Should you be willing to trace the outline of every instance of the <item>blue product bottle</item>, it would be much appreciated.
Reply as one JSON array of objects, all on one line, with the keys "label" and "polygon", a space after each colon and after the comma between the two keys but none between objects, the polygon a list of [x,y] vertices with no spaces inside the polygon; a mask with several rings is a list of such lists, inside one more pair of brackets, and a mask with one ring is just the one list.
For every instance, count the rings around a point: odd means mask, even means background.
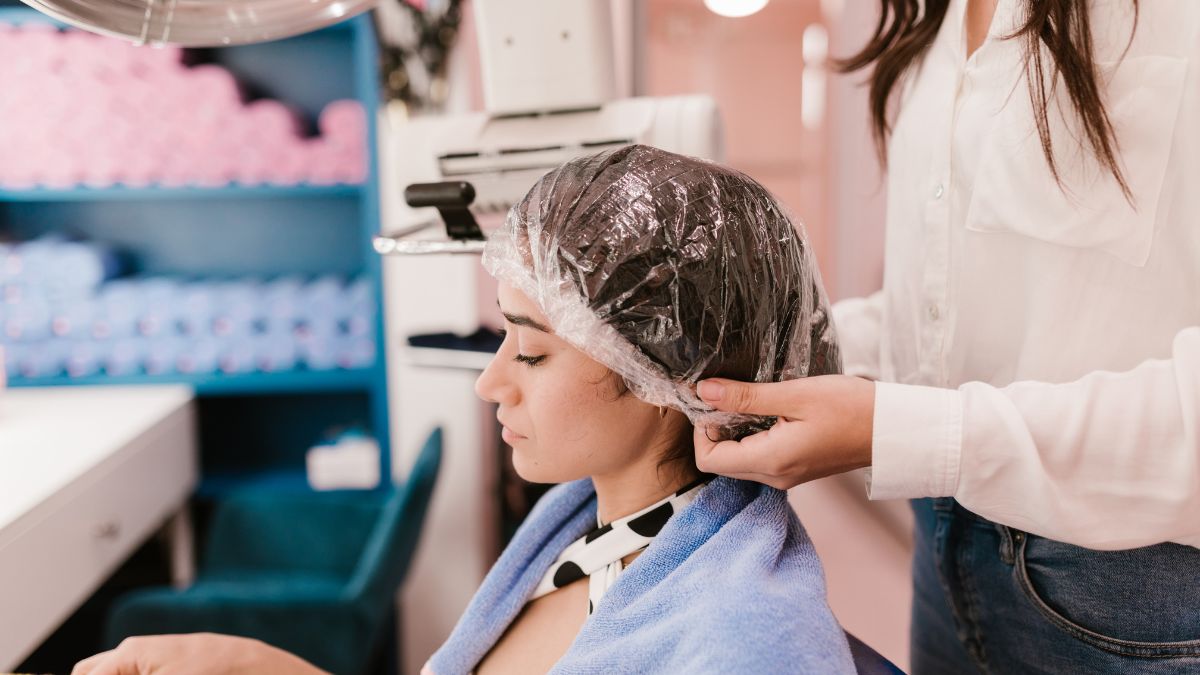
[{"label": "blue product bottle", "polygon": [[173,279],[158,277],[144,279],[140,281],[141,293],[140,313],[137,319],[137,333],[149,338],[178,335],[180,328],[178,324],[183,306],[182,285]]},{"label": "blue product bottle", "polygon": [[129,337],[138,333],[137,319],[143,312],[142,305],[143,297],[136,281],[120,280],[104,285],[97,299],[98,304],[92,323],[92,336],[97,339],[110,339]]},{"label": "blue product bottle", "polygon": [[340,367],[348,369],[367,368],[374,364],[375,357],[375,346],[373,340],[366,338],[354,338],[348,337],[339,339],[337,362]]},{"label": "blue product bottle", "polygon": [[113,340],[105,351],[103,359],[103,367],[106,374],[113,376],[125,376],[137,374],[141,372],[149,350],[149,340],[139,337],[127,337]]},{"label": "blue product bottle", "polygon": [[97,316],[97,305],[94,298],[89,297],[64,302],[56,305],[51,312],[50,331],[54,337],[68,339],[82,339],[91,337],[91,330]]},{"label": "blue product bottle", "polygon": [[64,346],[61,341],[51,340],[45,340],[40,342],[29,344],[21,357],[19,364],[19,374],[23,377],[32,379],[53,377],[61,375],[64,369],[65,353]]},{"label": "blue product bottle", "polygon": [[374,294],[370,281],[365,278],[358,278],[346,288],[344,299],[347,310],[343,325],[343,332],[348,335],[356,337],[364,337],[369,335],[375,319],[376,309]]},{"label": "blue product bottle", "polygon": [[213,298],[213,313],[211,333],[218,338],[251,336],[255,332],[261,316],[261,293],[256,282],[247,280],[223,283],[214,289]]},{"label": "blue product bottle", "polygon": [[111,347],[111,341],[99,342],[86,340],[55,340],[64,344],[66,354],[64,367],[67,375],[73,378],[81,378],[98,374],[104,361],[104,347]]},{"label": "blue product bottle", "polygon": [[249,373],[255,371],[255,358],[254,347],[249,337],[242,337],[228,339],[220,343],[220,353],[218,361],[220,371],[229,374],[236,374]]},{"label": "blue product bottle", "polygon": [[187,341],[177,360],[177,367],[179,372],[187,374],[201,374],[217,372],[220,353],[217,339],[206,337]]},{"label": "blue product bottle", "polygon": [[4,362],[4,366],[8,381],[14,379],[21,375],[21,371],[20,366],[24,357],[26,346],[19,343],[3,342]]},{"label": "blue product bottle", "polygon": [[212,282],[200,281],[194,281],[183,286],[181,298],[181,308],[179,316],[179,325],[181,334],[191,337],[210,335],[213,311],[213,293]]},{"label": "blue product bottle", "polygon": [[298,343],[297,346],[300,356],[307,368],[317,371],[331,370],[338,367],[337,359],[336,344],[340,338],[331,335],[309,340],[303,343]]},{"label": "blue product bottle", "polygon": [[41,296],[26,294],[16,301],[6,303],[4,314],[3,339],[9,342],[36,342],[48,339],[51,334],[51,314],[49,306]]},{"label": "blue product bottle", "polygon": [[304,284],[300,278],[293,276],[288,276],[275,279],[267,283],[261,288],[262,294],[260,301],[262,312],[265,332],[281,331],[290,332],[295,328],[300,312],[300,294]]},{"label": "blue product bottle", "polygon": [[172,337],[162,337],[148,340],[143,366],[146,373],[153,376],[170,374],[176,372],[176,362],[183,348],[183,339]]},{"label": "blue product bottle", "polygon": [[252,337],[255,353],[255,359],[258,369],[265,372],[277,372],[291,370],[296,367],[297,357],[296,343],[288,335],[279,333],[271,333]]}]

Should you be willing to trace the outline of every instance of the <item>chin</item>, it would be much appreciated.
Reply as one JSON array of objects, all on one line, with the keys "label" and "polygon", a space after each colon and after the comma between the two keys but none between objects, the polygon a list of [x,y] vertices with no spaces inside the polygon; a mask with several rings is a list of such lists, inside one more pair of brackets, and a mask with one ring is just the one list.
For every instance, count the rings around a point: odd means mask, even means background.
[{"label": "chin", "polygon": [[571,481],[584,477],[576,472],[565,471],[560,467],[556,467],[543,463],[537,463],[530,460],[526,451],[513,448],[513,464],[515,471],[522,479],[531,483],[546,484],[557,484]]}]

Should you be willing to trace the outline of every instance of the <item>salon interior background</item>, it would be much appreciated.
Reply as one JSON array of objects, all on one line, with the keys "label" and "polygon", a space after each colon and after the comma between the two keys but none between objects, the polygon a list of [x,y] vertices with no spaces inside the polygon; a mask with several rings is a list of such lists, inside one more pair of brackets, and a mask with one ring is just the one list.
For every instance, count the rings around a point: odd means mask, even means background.
[{"label": "salon interior background", "polygon": [[[123,188],[94,166],[87,185],[27,185],[21,175],[0,175],[0,237],[12,244],[65,234],[85,236],[97,259],[139,279],[184,275],[196,282],[195,297],[203,297],[204,281],[288,277],[305,281],[276,289],[313,304],[345,303],[362,311],[343,316],[364,338],[330,345],[277,345],[279,360],[264,373],[251,362],[219,362],[215,349],[195,352],[191,372],[178,367],[180,344],[140,356],[149,364],[135,376],[113,376],[81,359],[74,374],[33,357],[5,315],[9,386],[52,383],[183,382],[198,386],[202,474],[196,508],[213,499],[258,469],[303,468],[303,450],[339,426],[356,425],[367,435],[387,436],[371,422],[385,416],[384,350],[369,341],[375,309],[368,282],[343,286],[333,282],[378,277],[379,269],[368,242],[381,226],[371,212],[394,186],[380,183],[379,165],[405,160],[388,156],[387,138],[411,116],[481,111],[484,105],[474,17],[467,0],[445,66],[445,89],[422,107],[377,99],[374,34],[384,37],[383,61],[397,54],[386,45],[412,43],[409,13],[387,2],[372,17],[274,44],[181,52],[198,87],[230,98],[210,113],[218,120],[243,125],[246,139],[294,113],[304,134],[328,144],[307,143],[308,162],[298,149],[273,148],[294,163],[287,175],[274,175],[250,158],[241,167],[243,183],[191,186],[175,167],[179,187],[156,186],[152,167],[143,187]],[[874,24],[873,5],[842,0],[772,0],[750,17],[722,18],[699,0],[612,0],[617,97],[708,94],[717,102],[723,125],[725,161],[764,183],[807,227],[832,299],[866,294],[879,287],[882,270],[883,187],[868,127],[864,90],[855,79],[833,75],[831,59],[860,45]],[[854,478],[842,476],[798,489],[791,496],[826,562],[832,604],[844,626],[902,666],[906,664],[909,518],[902,506],[866,503]],[[15,139],[14,128],[37,129],[41,143],[63,157],[90,135],[120,132],[127,146],[148,147],[147,166],[195,132],[185,107],[210,105],[180,85],[164,94],[170,75],[141,89],[119,78],[177,51],[143,50],[93,80],[84,91],[55,92],[32,120],[12,96],[0,101],[0,137]],[[6,91],[34,91],[39,39],[18,38],[16,28],[34,22],[30,9],[7,0],[0,3],[0,78]],[[47,644],[69,644],[97,620],[95,604],[86,604]],[[95,599],[98,604],[140,578],[137,558],[111,578]],[[413,673],[423,660],[420,638],[400,638],[405,669]],[[161,99],[178,99],[178,107],[163,106],[152,140],[137,125]],[[382,110],[377,126],[355,116],[355,105],[368,111],[378,103]],[[434,563],[419,553],[411,576],[432,575]],[[413,1],[434,17],[447,3]],[[82,43],[70,47],[86,58],[103,56]],[[50,281],[64,287],[88,281],[61,277]],[[262,457],[262,447],[291,449]],[[47,246],[34,255],[64,254]],[[109,107],[79,105],[85,97]],[[394,79],[381,91],[397,91]]]}]

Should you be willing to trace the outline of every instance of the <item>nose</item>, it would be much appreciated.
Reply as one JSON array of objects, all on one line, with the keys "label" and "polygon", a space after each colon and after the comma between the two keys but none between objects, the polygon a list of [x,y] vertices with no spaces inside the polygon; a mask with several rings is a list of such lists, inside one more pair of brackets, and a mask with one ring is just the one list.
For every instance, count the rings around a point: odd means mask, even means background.
[{"label": "nose", "polygon": [[514,406],[520,401],[519,391],[513,382],[507,371],[506,364],[511,361],[505,357],[506,349],[510,340],[506,339],[496,354],[476,380],[474,389],[478,397],[486,401],[507,406]]}]

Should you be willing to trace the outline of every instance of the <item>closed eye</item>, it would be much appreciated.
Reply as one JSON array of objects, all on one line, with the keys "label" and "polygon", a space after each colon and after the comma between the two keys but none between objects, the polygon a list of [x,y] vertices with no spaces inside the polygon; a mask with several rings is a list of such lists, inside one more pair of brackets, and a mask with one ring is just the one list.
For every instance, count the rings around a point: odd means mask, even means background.
[{"label": "closed eye", "polygon": [[[531,367],[539,365],[546,359],[545,355],[532,356],[533,355],[518,354],[514,356],[514,360]],[[508,331],[504,329],[500,329],[498,332],[502,339],[506,338],[508,334]]]},{"label": "closed eye", "polygon": [[546,355],[532,356],[521,354],[517,354],[514,358],[514,360],[532,367],[539,365],[546,359]]}]

